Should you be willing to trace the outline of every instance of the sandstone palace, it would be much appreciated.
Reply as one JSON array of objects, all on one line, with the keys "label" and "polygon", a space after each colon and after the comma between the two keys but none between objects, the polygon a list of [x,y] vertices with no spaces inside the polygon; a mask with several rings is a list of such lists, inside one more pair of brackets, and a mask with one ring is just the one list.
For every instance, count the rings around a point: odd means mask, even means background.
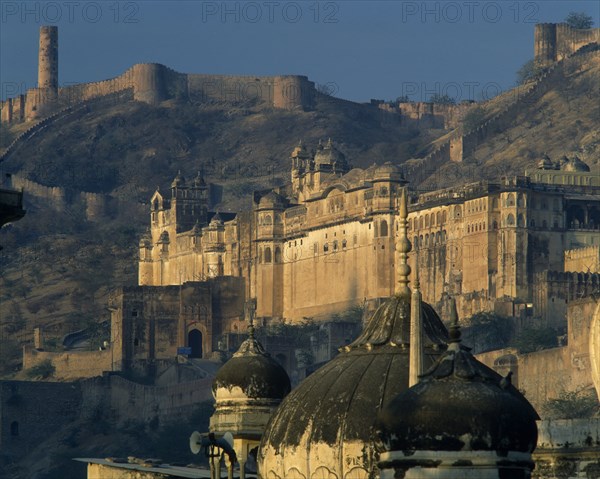
[{"label": "sandstone palace", "polygon": [[[244,278],[246,298],[256,298],[257,318],[298,322],[307,317],[321,319],[356,305],[378,302],[394,293],[397,243],[399,191],[408,183],[399,168],[391,163],[355,170],[330,140],[311,151],[301,143],[291,154],[291,182],[283,187],[254,194],[252,211],[238,214],[208,212],[207,186],[201,176],[187,181],[180,173],[173,181],[169,193],[156,191],[151,201],[150,233],[140,241],[139,286],[169,286],[227,276]],[[600,219],[600,179],[577,157],[553,161],[546,157],[539,162],[539,168],[519,177],[504,177],[495,182],[482,182],[420,194],[410,193],[408,224],[413,250],[410,261],[413,268],[418,264],[425,301],[444,311],[446,298],[455,296],[463,318],[480,311],[494,311],[509,316],[536,314],[555,324],[565,317],[565,302],[585,289],[598,288],[598,259]]]}]

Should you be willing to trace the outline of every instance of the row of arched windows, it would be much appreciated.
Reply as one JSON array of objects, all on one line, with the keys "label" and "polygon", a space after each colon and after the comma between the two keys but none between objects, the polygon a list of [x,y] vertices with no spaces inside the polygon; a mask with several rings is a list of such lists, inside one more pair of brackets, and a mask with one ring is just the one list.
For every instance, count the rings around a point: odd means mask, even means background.
[{"label": "row of arched windows", "polygon": [[258,262],[262,264],[263,263],[272,263],[274,259],[274,263],[282,263],[282,257],[281,250],[279,246],[275,247],[274,256],[272,252],[271,247],[268,246],[263,249],[259,247],[258,256]]},{"label": "row of arched windows", "polygon": [[467,233],[473,233],[486,230],[486,222],[484,221],[482,222],[471,224],[473,223],[471,223],[467,225]]},{"label": "row of arched windows", "polygon": [[409,220],[408,226],[409,230],[416,229],[422,229],[441,225],[447,223],[447,213],[444,209],[444,211],[439,211],[435,213],[425,214],[421,216]]},{"label": "row of arched windows", "polygon": [[441,244],[446,242],[447,238],[447,233],[445,229],[443,231],[430,234],[427,234],[413,237],[413,248],[426,248]]},{"label": "row of arched windows", "polygon": [[486,211],[487,209],[487,205],[486,201],[482,198],[478,199],[480,200],[473,200],[468,202],[467,205],[467,212],[470,213],[475,212]]}]

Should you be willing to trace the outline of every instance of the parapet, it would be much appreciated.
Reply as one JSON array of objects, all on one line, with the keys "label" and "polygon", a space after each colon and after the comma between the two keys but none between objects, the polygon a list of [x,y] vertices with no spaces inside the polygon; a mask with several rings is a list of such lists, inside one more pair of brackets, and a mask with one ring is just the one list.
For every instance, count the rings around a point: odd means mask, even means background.
[{"label": "parapet", "polygon": [[574,53],[586,45],[593,43],[600,43],[600,28],[580,29],[575,29],[564,23],[555,24],[553,23],[544,23],[535,25],[534,44],[535,60],[537,65],[542,66],[546,66],[551,63],[558,61]]}]

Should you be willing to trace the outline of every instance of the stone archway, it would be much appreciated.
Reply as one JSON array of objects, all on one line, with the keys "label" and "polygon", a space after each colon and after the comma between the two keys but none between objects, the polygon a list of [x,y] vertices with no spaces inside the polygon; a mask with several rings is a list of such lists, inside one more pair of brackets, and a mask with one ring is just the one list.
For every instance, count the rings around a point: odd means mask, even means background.
[{"label": "stone archway", "polygon": [[188,345],[192,351],[189,357],[192,358],[202,358],[203,349],[202,342],[203,338],[202,337],[202,333],[197,329],[191,329],[188,334]]}]

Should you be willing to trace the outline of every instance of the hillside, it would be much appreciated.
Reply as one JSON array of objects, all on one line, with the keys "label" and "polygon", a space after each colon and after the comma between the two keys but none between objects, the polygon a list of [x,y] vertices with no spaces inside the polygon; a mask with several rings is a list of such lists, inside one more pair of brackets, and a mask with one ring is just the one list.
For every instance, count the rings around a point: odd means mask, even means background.
[{"label": "hillside", "polygon": [[[123,284],[137,283],[137,241],[148,224],[147,201],[157,185],[164,191],[178,170],[189,176],[202,169],[208,181],[224,186],[224,200],[218,207],[222,211],[250,208],[252,191],[288,181],[290,151],[301,139],[311,148],[321,139],[332,137],[353,165],[361,167],[386,161],[399,163],[426,155],[455,132],[403,126],[398,115],[367,106],[319,95],[315,108],[307,112],[278,110],[251,103],[195,103],[171,100],[155,107],[120,96],[82,108],[49,125],[13,151],[1,165],[1,170],[49,187],[62,187],[70,201],[60,208],[51,199],[26,195],[27,217],[0,232],[1,256],[0,298],[2,374],[12,374],[18,366],[20,346],[32,340],[32,328],[43,325],[56,342],[67,333],[108,318],[106,303],[108,291]],[[600,106],[597,101],[600,75],[600,55],[596,52],[564,60],[529,96],[522,87],[475,107],[483,110],[482,122],[491,121],[480,142],[459,164],[447,161],[435,165],[436,171],[427,171],[421,187],[451,186],[505,174],[520,175],[546,152],[553,160],[575,152],[593,168],[600,169]],[[79,196],[81,191],[108,195],[118,203],[119,209],[89,221]],[[7,131],[3,126],[0,145],[5,148],[25,127],[21,125]]]},{"label": "hillside", "polygon": [[[590,52],[577,54],[555,65],[549,73],[536,84],[522,85],[476,107],[481,113],[481,124],[489,122],[476,146],[467,152],[462,163],[445,162],[421,186],[435,188],[448,183],[464,183],[486,179],[494,179],[504,175],[522,175],[526,169],[533,169],[545,153],[555,162],[565,155],[576,155],[590,166],[591,170],[600,173],[600,104],[597,100],[600,96],[600,53],[597,49]],[[439,145],[447,141],[455,132],[451,132],[433,143]]]}]

